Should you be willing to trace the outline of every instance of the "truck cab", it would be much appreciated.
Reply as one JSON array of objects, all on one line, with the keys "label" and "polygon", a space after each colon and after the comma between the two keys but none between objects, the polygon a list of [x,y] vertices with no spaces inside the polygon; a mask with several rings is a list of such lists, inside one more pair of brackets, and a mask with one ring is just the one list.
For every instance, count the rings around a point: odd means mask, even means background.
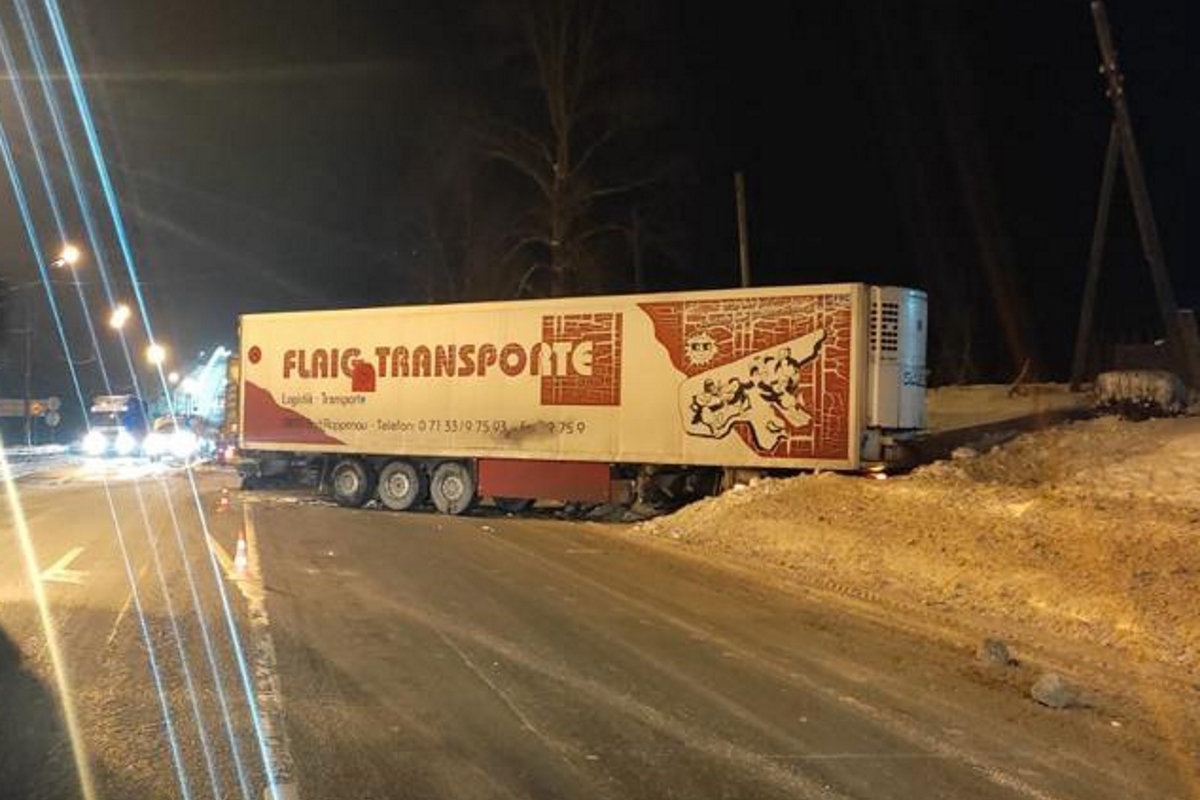
[{"label": "truck cab", "polygon": [[88,414],[88,431],[81,443],[81,448],[85,455],[96,458],[111,457],[130,457],[139,455],[148,429],[148,419],[145,403],[135,395],[99,395],[94,398]]}]

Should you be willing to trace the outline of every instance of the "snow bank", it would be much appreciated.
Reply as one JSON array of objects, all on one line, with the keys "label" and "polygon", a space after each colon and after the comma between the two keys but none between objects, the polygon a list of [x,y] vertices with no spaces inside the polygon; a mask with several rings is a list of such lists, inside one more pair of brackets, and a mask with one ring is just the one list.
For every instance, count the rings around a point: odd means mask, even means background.
[{"label": "snow bank", "polygon": [[51,455],[59,455],[67,453],[69,449],[67,445],[59,444],[46,444],[48,445],[19,446],[7,447],[4,451],[9,458],[30,458]]},{"label": "snow bank", "polygon": [[1120,650],[1131,657],[1187,670],[1200,669],[1200,493],[1200,418],[1160,419],[1137,423],[1106,417],[1027,434],[986,453],[937,463],[904,477],[883,480],[827,474],[763,481],[634,527],[634,534],[670,538],[694,549],[780,567],[804,580],[854,594],[965,615],[1003,631],[1008,624]]},{"label": "snow bank", "polygon": [[1060,412],[1087,409],[1092,403],[1092,395],[1085,393],[1072,393],[1066,384],[1038,383],[1022,385],[1010,392],[1011,386],[1000,384],[982,384],[938,387],[927,391],[927,412],[929,429],[935,431],[950,430]]}]

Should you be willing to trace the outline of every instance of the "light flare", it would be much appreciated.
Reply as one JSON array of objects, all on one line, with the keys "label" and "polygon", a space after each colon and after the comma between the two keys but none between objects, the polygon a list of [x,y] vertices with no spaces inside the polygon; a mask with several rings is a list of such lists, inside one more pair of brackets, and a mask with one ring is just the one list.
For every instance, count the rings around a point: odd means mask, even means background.
[{"label": "light flare", "polygon": [[[5,164],[29,244],[43,284],[60,343],[66,356],[73,386],[81,408],[87,408],[68,340],[39,248],[39,238],[3,124],[0,121],[0,154]],[[186,789],[186,782],[169,708],[166,701],[152,643],[137,594],[136,584],[106,479],[105,490],[124,564],[142,631],[178,778],[186,799],[190,796]],[[67,723],[73,755],[77,763],[81,788],[86,800],[95,796],[94,783],[71,701],[71,694],[60,652],[55,658],[54,670],[60,696],[64,705],[64,720],[69,713],[71,721]],[[46,610],[42,627],[49,643],[56,634]],[[5,458],[4,467],[11,506],[16,491]],[[35,583],[35,596],[40,590],[40,580]],[[25,526],[23,512],[17,525]],[[28,538],[28,528],[24,527],[24,536]]]},{"label": "light flare", "polygon": [[0,478],[3,482],[22,562],[32,590],[57,687],[59,702],[70,743],[83,800],[95,800],[96,794],[93,776],[77,718],[69,680],[56,629],[44,588],[37,557],[21,502],[5,451],[2,436],[0,436]]},{"label": "light flare", "polygon": [[[125,229],[70,44],[57,2],[48,0],[45,5],[102,189],[145,331],[150,339],[155,339]],[[96,252],[96,262],[109,304],[114,305],[112,284],[98,240],[86,193],[82,186],[69,139],[66,135],[53,90],[44,77],[47,73],[31,16],[25,0],[16,0],[27,41],[42,76],[42,86],[61,147],[67,160],[73,187],[81,209],[89,239]],[[273,798],[279,798],[279,790],[272,773],[270,748],[263,734],[260,716],[244,652],[215,557],[209,550],[209,558],[247,703],[270,794]],[[198,516],[206,534],[209,529],[190,464],[185,470]],[[131,355],[122,332],[120,338],[124,357],[136,390],[141,395]],[[166,397],[171,418],[175,419],[175,409],[161,364],[156,364],[156,371]],[[242,784],[243,794],[249,797],[239,759],[239,749],[233,741],[232,751]],[[177,770],[182,781],[184,775],[177,761]],[[156,682],[161,677],[155,672]]]},{"label": "light flare", "polygon": [[[214,800],[221,800],[220,784],[209,741],[181,631],[179,627],[171,595],[163,569],[155,532],[147,510],[139,481],[135,480],[133,484],[136,500],[142,520],[148,546],[151,554],[159,589],[164,599],[165,606],[184,680],[185,689],[188,696],[195,722],[202,755]],[[180,532],[176,529],[177,538]]]},{"label": "light flare", "polygon": [[[66,356],[73,388],[81,408],[86,413],[87,406],[75,366],[70,347],[40,249],[40,241],[6,132],[0,122],[0,154],[5,164],[29,245],[39,272],[61,347]],[[165,696],[152,642],[149,635],[136,585],[108,484],[105,479],[105,491],[123,561],[143,636],[176,772],[185,800],[190,797],[170,711]],[[70,704],[71,693],[66,682],[66,674],[60,653],[54,670],[64,704],[64,719],[69,711],[71,721],[68,726],[73,754],[77,762],[81,789],[87,800],[95,796],[94,783],[73,708]],[[52,627],[44,629],[48,642],[55,633]],[[15,489],[10,480],[8,488],[11,492],[10,497],[15,496]],[[12,478],[5,461],[5,472]]]}]

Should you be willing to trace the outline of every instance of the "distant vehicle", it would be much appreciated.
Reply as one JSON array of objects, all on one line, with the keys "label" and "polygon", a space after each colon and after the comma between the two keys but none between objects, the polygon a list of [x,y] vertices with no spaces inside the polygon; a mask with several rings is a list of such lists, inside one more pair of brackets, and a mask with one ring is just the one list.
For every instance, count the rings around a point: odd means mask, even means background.
[{"label": "distant vehicle", "polygon": [[145,456],[155,460],[173,460],[187,462],[206,455],[208,448],[201,433],[189,427],[188,420],[184,417],[172,417],[168,416],[156,419],[145,439],[143,449]]},{"label": "distant vehicle", "polygon": [[88,414],[88,431],[81,443],[81,448],[85,455],[93,457],[127,457],[139,455],[148,427],[146,404],[137,395],[126,394],[122,395],[99,395],[94,398]]},{"label": "distant vehicle", "polygon": [[430,500],[443,513],[460,513],[485,496],[503,507],[522,508],[538,499],[619,504],[635,499],[695,497],[755,474],[808,469],[855,471],[899,459],[904,440],[925,426],[926,294],[918,290],[853,283],[660,294],[243,315],[240,319],[240,363],[236,417],[242,456],[239,468],[248,481],[317,472],[340,505],[359,506],[376,498],[386,507],[400,511]]}]

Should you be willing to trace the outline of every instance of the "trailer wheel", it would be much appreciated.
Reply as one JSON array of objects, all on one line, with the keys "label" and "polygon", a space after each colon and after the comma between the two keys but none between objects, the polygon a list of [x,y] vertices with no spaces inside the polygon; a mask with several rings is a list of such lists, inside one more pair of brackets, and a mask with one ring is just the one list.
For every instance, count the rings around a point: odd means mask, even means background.
[{"label": "trailer wheel", "polygon": [[433,473],[430,485],[430,493],[435,507],[442,513],[454,515],[461,514],[473,505],[476,499],[476,488],[474,476],[466,463],[449,461],[438,465]]},{"label": "trailer wheel", "polygon": [[509,514],[521,514],[532,508],[535,503],[535,499],[525,498],[497,497],[493,497],[492,501],[499,510]]},{"label": "trailer wheel", "polygon": [[380,500],[385,507],[397,511],[405,511],[423,501],[427,494],[428,486],[424,473],[414,463],[403,460],[394,460],[387,463],[380,472],[377,491]]},{"label": "trailer wheel", "polygon": [[358,458],[348,458],[337,461],[330,474],[333,497],[338,504],[345,507],[361,507],[371,496],[375,487],[375,477],[369,466]]}]

